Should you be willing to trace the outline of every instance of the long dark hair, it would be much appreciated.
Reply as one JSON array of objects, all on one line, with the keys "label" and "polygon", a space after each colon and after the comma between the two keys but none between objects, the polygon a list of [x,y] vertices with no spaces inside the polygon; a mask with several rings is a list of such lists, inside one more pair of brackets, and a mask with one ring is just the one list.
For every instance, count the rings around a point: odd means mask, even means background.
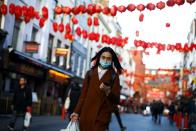
[{"label": "long dark hair", "polygon": [[91,68],[93,69],[99,66],[100,56],[101,58],[102,53],[107,52],[111,53],[112,57],[112,65],[113,63],[119,74],[120,73],[121,74],[123,69],[120,63],[116,54],[111,47],[103,47],[91,60],[91,62],[95,61],[95,63],[93,67]]}]

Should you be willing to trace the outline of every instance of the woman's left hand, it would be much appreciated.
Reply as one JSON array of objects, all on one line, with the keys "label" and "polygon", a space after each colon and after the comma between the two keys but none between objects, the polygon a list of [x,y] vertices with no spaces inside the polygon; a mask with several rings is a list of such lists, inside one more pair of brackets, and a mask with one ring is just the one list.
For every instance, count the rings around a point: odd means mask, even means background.
[{"label": "woman's left hand", "polygon": [[111,91],[111,87],[106,85],[103,83],[101,83],[100,88],[102,90],[106,93],[107,97]]}]

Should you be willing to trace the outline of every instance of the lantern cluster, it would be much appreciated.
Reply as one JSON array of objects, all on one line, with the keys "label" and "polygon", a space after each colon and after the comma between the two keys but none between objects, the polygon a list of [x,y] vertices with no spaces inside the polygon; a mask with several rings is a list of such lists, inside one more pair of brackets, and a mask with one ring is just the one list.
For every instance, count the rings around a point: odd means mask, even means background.
[{"label": "lantern cluster", "polygon": [[[155,10],[156,8],[160,10],[164,9],[166,6],[171,7],[173,7],[175,5],[179,5],[179,6],[184,4],[185,2],[185,0],[169,0],[165,2],[163,2],[161,1],[155,4],[151,3],[147,3],[146,5],[142,4],[140,4],[136,5],[131,3],[126,6],[122,5],[118,6],[114,5],[110,8],[106,6],[104,7],[98,4],[90,4],[86,6],[82,5],[77,6],[73,7],[63,6],[65,7],[56,6],[54,10],[56,13],[57,14],[71,14],[75,15],[87,13],[87,14],[92,15],[98,13],[102,13],[106,15],[116,16],[117,12],[123,13],[124,12],[128,10],[128,11],[132,12],[137,10],[140,11],[140,12],[145,10],[146,9],[150,11]],[[195,0],[186,0],[187,3],[191,4],[195,2]]]},{"label": "lantern cluster", "polygon": [[93,19],[90,17],[88,17],[87,20],[87,25],[90,26],[94,25],[95,26],[99,26],[99,21],[98,17],[94,17]]},{"label": "lantern cluster", "polygon": [[186,42],[183,46],[181,43],[176,43],[175,45],[169,44],[168,45],[155,42],[147,42],[140,40],[134,40],[134,45],[137,47],[142,47],[145,51],[148,48],[155,48],[153,47],[157,48],[157,52],[158,54],[162,51],[169,50],[167,51],[172,51],[172,52],[174,51],[183,52],[185,53],[193,51],[195,49],[196,51],[196,45],[195,43],[191,43],[189,46]]}]

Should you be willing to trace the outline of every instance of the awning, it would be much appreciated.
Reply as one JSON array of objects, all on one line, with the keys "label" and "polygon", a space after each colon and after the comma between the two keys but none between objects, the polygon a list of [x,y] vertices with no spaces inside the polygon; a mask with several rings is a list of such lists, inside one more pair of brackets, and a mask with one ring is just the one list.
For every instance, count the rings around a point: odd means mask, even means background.
[{"label": "awning", "polygon": [[60,73],[67,75],[70,77],[71,77],[75,76],[70,72],[64,70],[54,66],[54,65],[49,64],[44,62],[44,61],[39,60],[27,55],[26,53],[25,55],[25,53],[14,50],[13,49],[10,53],[10,56],[16,56],[20,59],[32,64],[36,66],[41,67],[47,70],[53,70]]}]

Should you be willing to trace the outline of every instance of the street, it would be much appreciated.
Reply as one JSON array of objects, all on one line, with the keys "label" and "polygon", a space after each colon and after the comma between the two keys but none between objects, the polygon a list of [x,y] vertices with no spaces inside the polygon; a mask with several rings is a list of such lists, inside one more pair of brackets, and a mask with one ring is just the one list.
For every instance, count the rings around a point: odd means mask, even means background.
[{"label": "street", "polygon": [[[161,125],[155,124],[151,121],[151,116],[144,116],[136,114],[122,114],[121,116],[123,120],[123,124],[127,127],[127,131],[177,131],[177,128],[174,126],[170,126],[167,119],[164,117],[163,117]],[[67,123],[61,120],[60,116],[34,116],[32,120],[32,123],[28,131],[58,131],[61,129],[65,128],[65,124],[63,123]],[[0,125],[0,131],[5,131],[7,130],[6,127],[8,121],[8,117],[0,117],[1,124]],[[115,117],[113,117],[110,126],[110,131],[118,131],[120,130],[117,122]],[[20,130],[22,126],[22,120],[21,118],[17,121],[16,126],[16,131],[20,131]]]}]

